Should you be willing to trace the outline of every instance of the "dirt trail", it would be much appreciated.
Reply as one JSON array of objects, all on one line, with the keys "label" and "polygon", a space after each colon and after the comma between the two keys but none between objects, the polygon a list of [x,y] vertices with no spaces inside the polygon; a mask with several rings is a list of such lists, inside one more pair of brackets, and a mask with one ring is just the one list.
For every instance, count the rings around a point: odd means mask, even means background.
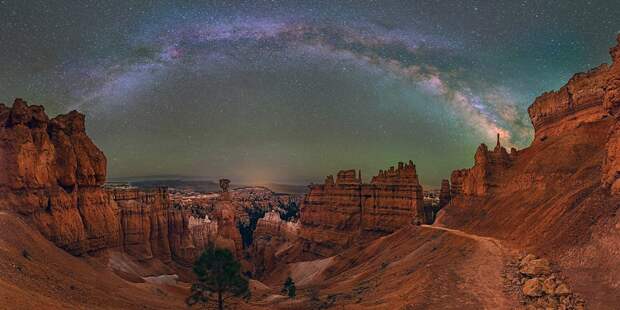
[{"label": "dirt trail", "polygon": [[516,251],[508,248],[502,245],[501,241],[494,238],[487,237],[470,234],[462,231],[439,226],[421,225],[426,228],[446,231],[446,232],[476,241],[479,245],[478,249],[470,259],[463,264],[462,275],[464,278],[464,288],[479,296],[480,301],[483,302],[484,309],[516,309],[520,306],[515,298],[505,293],[502,274],[505,264],[512,256],[516,255]]}]

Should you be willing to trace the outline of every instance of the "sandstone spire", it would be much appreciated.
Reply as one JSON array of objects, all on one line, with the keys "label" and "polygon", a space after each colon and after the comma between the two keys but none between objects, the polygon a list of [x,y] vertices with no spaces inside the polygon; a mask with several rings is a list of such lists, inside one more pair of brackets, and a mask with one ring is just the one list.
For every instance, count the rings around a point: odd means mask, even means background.
[{"label": "sandstone spire", "polygon": [[497,142],[494,150],[497,151],[501,149],[500,136],[499,132],[498,134],[497,132]]}]

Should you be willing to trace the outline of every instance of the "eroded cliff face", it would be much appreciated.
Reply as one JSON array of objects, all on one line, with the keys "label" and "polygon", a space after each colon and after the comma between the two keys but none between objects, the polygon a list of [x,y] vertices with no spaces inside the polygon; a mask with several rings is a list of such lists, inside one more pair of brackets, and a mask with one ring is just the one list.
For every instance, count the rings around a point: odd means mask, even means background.
[{"label": "eroded cliff face", "polygon": [[380,171],[369,184],[362,183],[361,176],[356,174],[355,170],[344,170],[339,172],[335,180],[332,176],[328,176],[323,185],[312,185],[302,204],[300,221],[301,225],[300,236],[304,244],[304,251],[323,257],[332,255],[339,250],[351,244],[352,240],[363,233],[389,233],[409,224],[423,221],[423,194],[414,165],[411,161],[406,164],[400,162],[398,168],[392,167],[385,171]]},{"label": "eroded cliff face", "polygon": [[124,251],[139,260],[148,260],[156,257],[165,262],[171,262],[171,247],[168,239],[169,233],[168,212],[169,206],[165,189],[159,189],[152,191],[141,191],[137,189],[129,189],[125,190],[113,190],[109,192],[118,205],[120,212],[120,220],[122,235],[121,243]]},{"label": "eroded cliff face", "polygon": [[242,257],[243,249],[243,243],[241,235],[237,225],[239,219],[236,207],[232,203],[230,196],[222,195],[219,200],[215,205],[215,209],[214,218],[218,225],[218,233],[216,243],[219,246],[227,248],[232,252],[236,253],[237,257]]},{"label": "eroded cliff face", "polygon": [[68,114],[49,119],[41,106],[29,106],[22,99],[16,99],[11,109],[0,103],[0,175],[0,209],[18,212],[31,219],[41,233],[60,247],[76,255],[120,245],[119,208],[100,186],[105,182],[106,171],[106,157],[85,134],[84,115],[74,111]]},{"label": "eroded cliff face", "polygon": [[289,251],[293,249],[295,243],[298,239],[300,230],[300,226],[299,222],[282,221],[279,212],[271,211],[266,213],[264,217],[259,219],[254,234],[254,239],[249,251],[252,258],[253,272],[254,277],[260,278],[266,275],[280,265],[287,263],[290,255]]},{"label": "eroded cliff face", "polygon": [[189,210],[175,209],[170,206],[167,190],[141,191],[136,189],[116,190],[107,190],[102,187],[106,178],[106,158],[85,133],[84,115],[74,111],[49,119],[41,106],[29,106],[22,99],[16,99],[11,109],[0,103],[0,186],[0,210],[16,212],[28,219],[45,237],[73,255],[81,255],[107,249],[119,249],[140,261],[159,259],[167,264],[173,261],[190,265],[205,245],[204,238],[214,231],[211,223],[201,222],[194,218]]},{"label": "eroded cliff face", "polygon": [[528,148],[508,154],[500,148],[489,151],[482,145],[476,153],[474,167],[452,172],[451,204],[440,212],[439,224],[481,235],[487,235],[514,243],[517,248],[524,248],[549,257],[574,276],[570,284],[589,301],[592,308],[604,309],[619,302],[620,272],[620,258],[616,249],[620,247],[620,227],[617,223],[617,213],[620,206],[619,176],[620,129],[618,88],[620,76],[620,35],[617,46],[611,49],[613,64],[600,66],[590,72],[577,74],[560,90],[544,94],[536,100],[528,110],[535,129],[535,138]]},{"label": "eroded cliff face", "polygon": [[618,37],[618,45],[610,49],[610,54],[612,58],[612,65],[603,64],[585,73],[577,73],[569,80],[567,84],[558,90],[545,93],[536,99],[532,105],[527,109],[535,130],[535,140],[543,140],[550,136],[565,134],[584,123],[596,121],[607,116],[611,113],[615,115],[620,107],[620,37]]}]

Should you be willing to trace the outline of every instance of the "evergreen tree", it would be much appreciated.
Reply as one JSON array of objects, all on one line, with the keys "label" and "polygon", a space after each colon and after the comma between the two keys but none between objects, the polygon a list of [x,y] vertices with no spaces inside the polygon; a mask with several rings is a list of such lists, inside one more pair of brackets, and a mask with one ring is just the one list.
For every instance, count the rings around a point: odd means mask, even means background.
[{"label": "evergreen tree", "polygon": [[224,309],[224,301],[231,297],[249,296],[249,281],[240,274],[240,264],[229,250],[214,247],[211,244],[202,254],[196,262],[193,269],[199,281],[191,286],[191,294],[187,300],[187,304],[191,306],[197,303],[203,303],[216,302],[220,310]]},{"label": "evergreen tree", "polygon": [[281,293],[286,293],[289,297],[290,298],[294,298],[296,295],[296,289],[295,284],[292,278],[289,276],[284,283]]}]

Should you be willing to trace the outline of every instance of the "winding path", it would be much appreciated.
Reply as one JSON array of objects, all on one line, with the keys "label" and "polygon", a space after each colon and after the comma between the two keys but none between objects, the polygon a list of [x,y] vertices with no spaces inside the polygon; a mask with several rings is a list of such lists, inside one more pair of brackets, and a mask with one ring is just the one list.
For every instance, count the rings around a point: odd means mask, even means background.
[{"label": "winding path", "polygon": [[425,225],[420,226],[431,229],[442,230],[452,234],[477,241],[478,247],[469,260],[463,263],[463,267],[461,275],[463,276],[463,288],[475,294],[481,302],[484,309],[518,309],[519,305],[515,297],[504,292],[504,286],[502,274],[506,263],[510,258],[516,254],[515,251],[504,246],[499,239],[471,234],[462,231],[439,226]]}]

